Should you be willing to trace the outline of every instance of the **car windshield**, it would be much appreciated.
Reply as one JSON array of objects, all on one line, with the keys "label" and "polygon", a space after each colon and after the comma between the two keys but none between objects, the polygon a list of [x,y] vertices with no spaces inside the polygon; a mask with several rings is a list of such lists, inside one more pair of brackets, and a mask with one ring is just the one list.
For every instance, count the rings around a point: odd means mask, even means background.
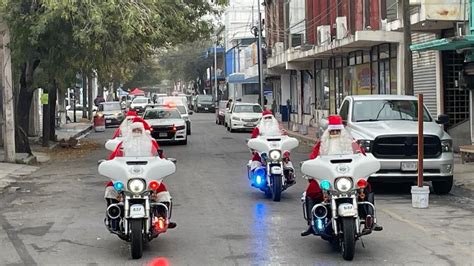
[{"label": "car windshield", "polygon": [[107,103],[103,104],[100,104],[99,107],[99,111],[114,111],[121,110],[121,106],[120,103]]},{"label": "car windshield", "polygon": [[187,112],[186,113],[186,108],[183,106],[177,106],[178,111],[182,114],[186,114]]},{"label": "car windshield", "polygon": [[177,119],[181,118],[181,116],[177,109],[152,109],[145,112],[144,119]]},{"label": "car windshield", "polygon": [[[352,121],[355,122],[363,122],[387,120],[404,120],[417,121],[418,119],[417,109],[418,103],[416,100],[359,100],[354,102]],[[423,117],[423,121],[428,122],[432,121],[428,111],[424,107]]]},{"label": "car windshield", "polygon": [[201,103],[212,103],[213,101],[213,97],[210,95],[202,95],[198,96],[198,102]]},{"label": "car windshield", "polygon": [[146,103],[148,102],[148,99],[146,98],[137,98],[133,100],[133,103],[139,103],[137,104]]},{"label": "car windshield", "polygon": [[258,105],[236,105],[234,109],[234,112],[237,113],[260,113],[262,112],[262,108]]}]

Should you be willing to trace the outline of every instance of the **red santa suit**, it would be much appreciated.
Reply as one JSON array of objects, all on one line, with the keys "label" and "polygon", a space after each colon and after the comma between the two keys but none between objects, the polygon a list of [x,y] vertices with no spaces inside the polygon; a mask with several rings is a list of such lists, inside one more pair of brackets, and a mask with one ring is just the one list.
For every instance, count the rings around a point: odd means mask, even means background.
[{"label": "red santa suit", "polygon": [[[328,129],[324,133],[320,140],[315,144],[309,157],[310,159],[314,159],[321,155],[351,154],[357,153],[361,153],[365,155],[365,151],[355,142],[349,132],[345,130],[340,116],[330,116]],[[323,201],[323,194],[319,184],[315,179],[309,179],[309,184],[306,191],[306,196],[314,200],[319,201]],[[328,132],[332,130],[341,130],[340,135],[332,138]],[[366,188],[370,191],[370,185]]]},{"label": "red santa suit", "polygon": [[[276,136],[287,135],[287,132],[283,130],[278,122],[275,118],[270,110],[266,110],[262,112],[262,118],[257,126],[253,130],[251,134],[251,139],[256,138],[261,135],[266,136]],[[261,165],[261,158],[257,152],[253,152],[251,162],[250,168],[253,170]],[[289,152],[284,152],[283,157],[289,162]]]},{"label": "red santa suit", "polygon": [[[108,159],[111,160],[117,157],[150,157],[158,155],[159,146],[157,142],[153,139],[146,135],[145,130],[144,124],[141,122],[134,122],[129,130],[129,134],[123,141],[119,143],[114,151],[110,155]],[[160,185],[156,191],[157,195],[162,194],[160,198],[170,198],[169,193],[164,183],[162,181]],[[133,133],[133,129],[141,129],[141,133],[137,134]],[[105,187],[109,187],[113,186],[113,182],[108,182]],[[164,191],[167,195],[163,194]]]}]

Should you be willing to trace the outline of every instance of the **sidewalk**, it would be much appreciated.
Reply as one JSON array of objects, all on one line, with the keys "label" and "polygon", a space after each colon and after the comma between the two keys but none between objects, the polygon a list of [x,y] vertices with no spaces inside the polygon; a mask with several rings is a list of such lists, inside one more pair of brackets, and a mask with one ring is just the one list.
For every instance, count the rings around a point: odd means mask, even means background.
[{"label": "sidewalk", "polygon": [[16,181],[16,179],[21,177],[30,175],[31,174],[39,169],[39,167],[20,164],[4,163],[0,163],[0,193],[1,193],[3,189],[7,187],[12,183]]},{"label": "sidewalk", "polygon": [[92,129],[93,127],[92,123],[88,122],[80,122],[76,123],[69,123],[61,126],[60,128],[56,129],[57,140],[59,141],[59,140],[63,139],[67,140],[72,137],[73,138],[78,138],[80,137]]},{"label": "sidewalk", "polygon": [[[474,163],[469,163],[461,164],[461,160],[459,154],[455,154],[454,165],[454,185],[457,187],[474,191]],[[304,135],[299,132],[291,131],[287,129],[288,124],[283,122],[284,128],[288,131],[288,135],[296,138],[303,144],[313,146],[317,140],[316,135],[317,129],[312,127],[308,127],[307,131],[308,135]]]}]

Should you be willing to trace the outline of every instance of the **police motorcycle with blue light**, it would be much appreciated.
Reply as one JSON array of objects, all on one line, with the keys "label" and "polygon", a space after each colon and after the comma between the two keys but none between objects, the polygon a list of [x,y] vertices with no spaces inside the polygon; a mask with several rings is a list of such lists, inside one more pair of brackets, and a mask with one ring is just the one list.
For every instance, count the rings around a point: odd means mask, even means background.
[{"label": "police motorcycle with blue light", "polygon": [[302,163],[301,170],[305,178],[309,180],[308,188],[303,194],[302,200],[303,208],[303,215],[310,227],[301,236],[306,236],[311,234],[319,236],[324,240],[328,241],[341,251],[344,260],[352,260],[355,253],[355,242],[360,239],[363,245],[362,236],[368,235],[375,231],[379,231],[383,228],[377,224],[373,192],[368,181],[369,176],[380,169],[380,162],[370,154],[365,154],[353,140],[351,135],[343,128],[342,121],[338,118],[334,119],[330,119],[330,125],[314,148],[309,160]]},{"label": "police motorcycle with blue light", "polygon": [[99,161],[98,173],[111,179],[111,186],[106,186],[105,197],[107,204],[105,223],[108,230],[123,240],[130,242],[132,259],[137,259],[142,257],[144,242],[148,242],[176,226],[175,223],[170,222],[172,211],[171,197],[163,182],[164,178],[176,172],[176,159],[167,159],[161,158],[151,138],[146,134],[142,123],[138,122],[132,124],[128,135],[115,149],[116,154],[108,161],[103,160]]},{"label": "police motorcycle with blue light", "polygon": [[260,122],[252,134],[252,138],[247,141],[247,145],[253,154],[253,158],[248,162],[247,167],[248,177],[252,186],[259,189],[264,192],[267,197],[271,197],[275,201],[280,201],[282,192],[291,186],[295,184],[295,171],[289,157],[290,152],[299,145],[298,140],[287,135],[280,128],[278,123],[271,113],[272,112],[265,111]]}]

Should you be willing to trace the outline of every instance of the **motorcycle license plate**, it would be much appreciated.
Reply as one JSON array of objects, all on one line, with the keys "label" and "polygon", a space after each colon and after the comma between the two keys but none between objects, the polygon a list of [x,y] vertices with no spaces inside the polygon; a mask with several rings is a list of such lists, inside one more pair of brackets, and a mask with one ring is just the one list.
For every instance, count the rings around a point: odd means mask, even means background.
[{"label": "motorcycle license plate", "polygon": [[168,135],[168,133],[159,133],[159,137],[167,137]]},{"label": "motorcycle license plate", "polygon": [[417,162],[401,162],[401,170],[404,171],[416,171],[417,169]]},{"label": "motorcycle license plate", "polygon": [[143,205],[139,204],[135,204],[130,207],[130,217],[133,218],[141,218],[145,216],[145,209]]}]

